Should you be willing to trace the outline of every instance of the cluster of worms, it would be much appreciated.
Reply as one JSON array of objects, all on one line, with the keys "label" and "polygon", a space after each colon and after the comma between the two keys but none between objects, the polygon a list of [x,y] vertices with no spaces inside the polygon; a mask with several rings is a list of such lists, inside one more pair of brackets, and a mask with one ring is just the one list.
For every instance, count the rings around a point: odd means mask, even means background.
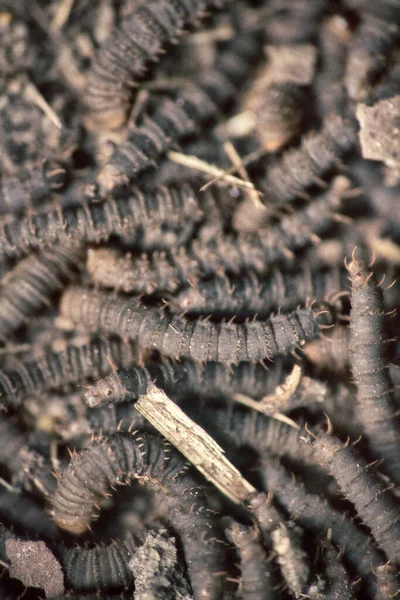
[{"label": "cluster of worms", "polygon": [[[0,600],[53,598],[60,600],[400,600],[400,347],[399,343],[400,207],[400,0],[0,0]],[[158,388],[219,447],[239,478],[228,494],[197,456],[193,460],[160,433],[164,412],[151,424],[139,407]],[[190,430],[176,428],[179,439],[196,434]]]}]

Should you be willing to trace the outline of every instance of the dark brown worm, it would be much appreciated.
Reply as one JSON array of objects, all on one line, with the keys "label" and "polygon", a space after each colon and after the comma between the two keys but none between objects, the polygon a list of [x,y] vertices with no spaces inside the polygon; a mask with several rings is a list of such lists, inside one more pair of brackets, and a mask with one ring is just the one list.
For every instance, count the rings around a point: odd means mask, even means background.
[{"label": "dark brown worm", "polygon": [[77,273],[78,267],[84,256],[84,252],[81,247],[56,247],[29,257],[20,263],[0,281],[0,339],[6,338],[32,317],[51,304],[51,300],[70,282]]},{"label": "dark brown worm", "polygon": [[287,510],[291,517],[303,528],[323,537],[330,531],[332,541],[342,550],[345,560],[354,572],[365,579],[373,599],[376,583],[372,570],[384,564],[385,560],[384,554],[374,546],[366,533],[351,520],[347,519],[341,512],[333,508],[317,495],[309,493],[301,483],[295,481],[283,467],[272,463],[269,458],[263,463],[262,474],[266,488],[273,493],[275,501]]},{"label": "dark brown worm", "polygon": [[335,549],[333,545],[324,540],[322,547],[323,561],[325,568],[324,575],[326,579],[326,583],[324,591],[326,600],[354,600],[355,597],[352,588],[348,573],[342,563],[340,553]]},{"label": "dark brown worm", "polygon": [[148,363],[144,366],[135,366],[114,372],[92,385],[85,394],[85,398],[90,407],[96,406],[109,402],[117,404],[135,399],[146,393],[151,382],[155,381],[157,386],[175,395],[180,396],[194,393],[202,397],[210,397],[220,394],[229,396],[233,393],[247,393],[256,398],[272,392],[282,382],[284,366],[282,361],[277,360],[271,370],[267,370],[264,364],[245,362],[235,365],[226,365],[216,362],[209,362],[203,365],[189,360],[184,359],[178,363],[165,357],[162,361],[156,361]]},{"label": "dark brown worm", "polygon": [[304,136],[299,147],[287,150],[282,157],[269,167],[267,174],[258,184],[259,189],[265,193],[261,200],[271,209],[276,209],[284,205],[297,197],[303,196],[308,187],[321,184],[320,178],[327,172],[336,166],[339,160],[353,149],[357,143],[357,132],[354,124],[344,121],[339,115],[331,115],[326,119],[321,130]]},{"label": "dark brown worm", "polygon": [[135,189],[131,194],[105,200],[101,202],[95,200],[90,202],[82,201],[79,205],[64,208],[60,205],[54,209],[13,220],[0,226],[0,260],[4,261],[6,257],[21,256],[32,250],[67,242],[89,242],[98,243],[106,240],[113,234],[125,235],[136,231],[139,226],[147,226],[152,222],[176,223],[185,214],[187,219],[199,220],[203,214],[194,205],[192,200],[193,188],[183,184],[180,188],[158,188],[151,193],[144,194]]},{"label": "dark brown worm", "polygon": [[367,14],[363,15],[350,45],[344,80],[348,95],[352,100],[360,102],[367,98],[372,86],[384,69],[387,63],[390,50],[399,39],[400,29],[397,21],[387,20],[383,17]]},{"label": "dark brown worm", "polygon": [[231,526],[228,536],[236,547],[240,558],[241,579],[240,584],[240,597],[244,600],[274,600],[278,598],[278,594],[274,587],[274,580],[271,566],[268,561],[265,549],[264,549],[258,532],[255,528],[242,526],[238,523],[234,522]]},{"label": "dark brown worm", "polygon": [[351,299],[349,352],[352,373],[358,389],[356,409],[356,414],[367,436],[368,442],[376,457],[384,459],[382,467],[396,483],[400,483],[400,415],[395,413],[396,409],[385,344],[387,339],[385,327],[385,312],[382,291],[377,282],[374,274],[361,262],[353,259],[348,266],[351,282]]},{"label": "dark brown worm", "polygon": [[110,362],[120,366],[127,366],[132,364],[137,355],[137,351],[133,346],[125,344],[118,340],[109,340],[105,338],[99,338],[80,345],[71,343],[62,352],[47,352],[42,356],[36,359],[32,358],[25,361],[12,360],[12,365],[7,369],[0,371],[0,402],[8,407],[15,409],[19,408],[26,398],[37,396],[47,390],[62,387],[73,383],[77,384],[91,378],[98,378],[107,374],[112,368]]},{"label": "dark brown worm", "polygon": [[137,5],[115,30],[98,51],[89,72],[84,101],[90,109],[97,124],[103,124],[108,128],[118,127],[125,122],[130,103],[135,80],[142,77],[149,62],[154,61],[167,43],[173,41],[187,26],[197,24],[210,3],[205,0],[152,0],[145,4]]},{"label": "dark brown worm", "polygon": [[335,217],[334,211],[339,208],[342,198],[349,186],[349,181],[343,177],[337,177],[328,191],[308,206],[291,215],[284,216],[278,224],[257,235],[220,235],[206,243],[195,239],[187,251],[184,247],[150,255],[144,254],[138,257],[131,257],[116,250],[102,249],[89,253],[88,267],[95,282],[106,287],[114,287],[118,290],[150,294],[156,292],[175,292],[179,287],[186,286],[189,280],[193,282],[202,277],[223,273],[246,274],[250,271],[265,275],[270,265],[279,262],[291,262],[294,251],[319,241],[318,234],[322,234],[332,223]]},{"label": "dark brown worm", "polygon": [[370,529],[376,541],[385,552],[389,560],[396,564],[400,563],[400,514],[399,505],[395,498],[387,488],[385,483],[372,471],[372,467],[352,448],[348,445],[344,445],[337,439],[329,435],[322,435],[315,440],[314,444],[321,463],[327,466],[339,485],[343,494],[353,503],[359,516]]},{"label": "dark brown worm", "polygon": [[111,589],[126,589],[133,586],[134,581],[133,574],[128,565],[130,560],[138,548],[139,543],[132,535],[128,535],[124,540],[112,542],[106,546],[90,548],[80,547],[70,548],[60,547],[58,552],[61,564],[63,568],[66,586],[76,591],[83,591],[87,592],[100,590],[105,591]]},{"label": "dark brown worm", "polygon": [[198,131],[201,125],[213,119],[218,115],[220,108],[232,99],[249,71],[249,64],[256,57],[260,50],[260,46],[254,34],[243,33],[236,36],[230,47],[218,54],[215,68],[203,72],[196,80],[179,90],[174,101],[167,99],[161,103],[156,112],[139,127],[134,122],[128,140],[117,147],[107,163],[98,175],[97,181],[101,195],[105,195],[116,187],[135,177],[144,170],[156,164],[163,153],[182,138]]},{"label": "dark brown worm", "polygon": [[144,434],[118,433],[108,438],[96,440],[90,446],[73,457],[69,466],[63,474],[52,499],[52,513],[57,524],[64,529],[76,533],[84,532],[96,516],[96,504],[101,502],[112,486],[120,484],[124,481],[137,478],[152,484],[163,497],[163,501],[168,509],[169,520],[172,527],[181,538],[190,575],[195,598],[199,600],[220,600],[223,586],[221,575],[217,575],[224,566],[222,545],[217,541],[218,531],[216,518],[210,515],[205,506],[206,499],[203,489],[197,485],[197,480],[185,471],[185,462],[177,452],[173,452],[162,439]]},{"label": "dark brown worm", "polygon": [[173,312],[186,312],[205,315],[212,314],[216,317],[228,318],[235,315],[239,318],[256,316],[260,319],[265,318],[273,311],[279,309],[288,311],[303,302],[305,298],[326,299],[342,289],[345,285],[344,271],[336,269],[313,272],[309,267],[305,266],[294,271],[283,271],[276,268],[263,278],[251,273],[242,277],[222,277],[199,281],[175,295],[168,302],[168,307]]},{"label": "dark brown worm", "polygon": [[11,176],[3,176],[0,181],[0,215],[7,214],[19,213],[32,206],[39,205],[40,201],[50,196],[52,192],[61,189],[65,183],[66,175],[66,171],[58,164],[53,162],[43,161],[41,163],[32,165],[25,168],[22,172],[17,175]]},{"label": "dark brown worm", "polygon": [[204,320],[189,321],[182,317],[170,316],[155,309],[140,304],[135,300],[116,297],[112,294],[87,290],[83,287],[71,287],[64,294],[60,307],[62,315],[87,331],[118,334],[121,338],[136,340],[143,349],[152,349],[172,358],[190,358],[198,362],[218,361],[237,364],[242,361],[272,359],[281,354],[288,354],[309,340],[319,336],[322,327],[332,321],[332,314],[330,310],[320,313],[310,308],[298,309],[289,314],[272,316],[266,321],[254,321],[243,324],[223,323],[217,324]]}]

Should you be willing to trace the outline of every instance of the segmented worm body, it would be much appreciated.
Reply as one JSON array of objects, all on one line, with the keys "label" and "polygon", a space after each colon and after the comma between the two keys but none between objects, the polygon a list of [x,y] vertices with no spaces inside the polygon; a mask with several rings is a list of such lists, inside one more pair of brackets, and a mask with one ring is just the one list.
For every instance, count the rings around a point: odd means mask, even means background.
[{"label": "segmented worm body", "polygon": [[333,319],[330,311],[324,311],[320,314],[311,308],[301,308],[286,315],[274,315],[266,321],[255,321],[239,325],[226,323],[215,324],[204,320],[189,321],[182,317],[170,316],[155,309],[138,303],[133,299],[115,298],[112,294],[87,290],[82,287],[71,287],[64,294],[61,304],[61,314],[88,331],[116,334],[125,339],[137,340],[142,348],[157,350],[162,354],[174,358],[189,358],[200,362],[217,361],[236,364],[242,361],[272,359],[277,355],[289,353],[309,340],[319,336],[322,327]]},{"label": "segmented worm body", "polygon": [[76,247],[57,247],[29,257],[20,263],[0,281],[0,338],[4,339],[26,322],[29,318],[42,310],[51,303],[53,296],[60,292],[71,279],[76,275],[78,265],[84,254],[82,248]]},{"label": "segmented worm body", "polygon": [[91,110],[96,122],[109,127],[119,127],[126,119],[135,80],[142,76],[148,63],[155,60],[166,44],[173,41],[187,27],[198,23],[206,8],[213,4],[204,0],[189,1],[185,0],[152,0],[143,4],[139,4],[112,33],[97,53],[90,70],[85,91],[85,102]]},{"label": "segmented worm body", "polygon": [[137,190],[130,194],[117,197],[111,197],[101,202],[94,200],[63,208],[61,206],[42,213],[38,213],[5,223],[0,225],[0,260],[5,260],[6,257],[21,256],[32,250],[72,241],[98,243],[106,240],[113,234],[125,235],[134,232],[141,226],[147,226],[150,222],[175,224],[183,215],[195,221],[201,218],[202,213],[196,209],[191,199],[193,191],[190,186],[184,185],[176,189],[158,188],[152,192],[144,194]]},{"label": "segmented worm body", "polygon": [[221,107],[231,100],[248,72],[249,64],[261,49],[254,35],[244,33],[236,36],[230,47],[220,53],[217,58],[215,68],[205,72],[178,92],[174,101],[169,99],[163,100],[154,114],[146,119],[140,128],[134,123],[127,140],[117,147],[106,164],[97,176],[97,182],[101,194],[104,195],[117,186],[138,175],[141,171],[156,164],[163,153],[182,138],[198,131],[200,126],[216,117]]},{"label": "segmented worm body", "polygon": [[357,133],[354,124],[344,121],[339,115],[331,115],[326,119],[320,132],[315,132],[307,135],[303,138],[299,147],[287,150],[277,162],[269,167],[267,174],[257,185],[265,194],[261,199],[269,208],[274,209],[279,208],[297,197],[303,196],[308,187],[321,184],[320,178],[336,166],[339,160],[353,149],[357,143]]},{"label": "segmented worm body", "polygon": [[372,470],[370,465],[352,448],[348,445],[344,446],[338,439],[328,435],[322,435],[317,438],[314,443],[320,461],[328,467],[332,475],[338,483],[344,495],[353,502],[358,514],[363,521],[371,530],[376,541],[385,552],[389,560],[396,564],[400,563],[400,513],[398,503],[385,484]]},{"label": "segmented worm body", "polygon": [[194,477],[185,472],[185,464],[178,452],[171,452],[165,442],[159,438],[144,434],[135,436],[127,433],[118,433],[108,438],[94,441],[90,446],[73,457],[70,464],[59,481],[56,491],[52,499],[52,510],[55,522],[64,529],[76,533],[84,532],[96,515],[95,505],[100,502],[111,487],[129,479],[138,478],[153,484],[159,493],[163,492],[171,526],[181,538],[190,575],[195,599],[218,600],[221,596],[223,583],[219,573],[224,566],[222,545],[217,541],[218,531],[216,520],[205,508],[205,494]]},{"label": "segmented worm body", "polygon": [[47,352],[41,357],[24,361],[13,360],[12,365],[7,369],[0,371],[0,401],[8,407],[18,409],[27,397],[37,396],[47,390],[65,386],[69,384],[83,382],[92,377],[96,378],[106,375],[111,369],[110,359],[115,365],[126,366],[131,365],[137,354],[136,350],[131,346],[114,339],[98,338],[81,345],[71,343],[62,352]]},{"label": "segmented worm body", "polygon": [[353,259],[348,266],[351,282],[351,291],[350,334],[349,347],[351,370],[358,389],[356,409],[356,413],[368,439],[371,448],[377,457],[384,459],[382,467],[396,483],[400,483],[400,416],[395,414],[395,404],[385,345],[387,338],[385,328],[385,313],[382,290],[378,285],[374,274],[360,261]]}]

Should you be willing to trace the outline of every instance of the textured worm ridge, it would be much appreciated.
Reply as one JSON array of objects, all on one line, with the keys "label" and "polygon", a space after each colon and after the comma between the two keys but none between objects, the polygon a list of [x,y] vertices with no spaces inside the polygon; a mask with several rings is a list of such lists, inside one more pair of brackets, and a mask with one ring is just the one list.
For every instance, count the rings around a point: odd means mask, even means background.
[{"label": "textured worm ridge", "polygon": [[35,164],[27,168],[20,174],[13,176],[5,176],[0,181],[0,214],[13,213],[18,213],[26,209],[31,206],[38,204],[41,200],[50,195],[53,190],[58,190],[64,185],[66,173],[57,163],[42,161],[39,165]]},{"label": "textured worm ridge", "polygon": [[280,206],[300,195],[309,187],[319,183],[321,177],[336,164],[341,157],[353,149],[357,142],[357,133],[353,125],[343,120],[340,116],[332,115],[326,121],[320,132],[312,133],[304,137],[299,148],[287,150],[279,161],[268,169],[267,175],[259,184],[260,189],[265,192],[265,202],[275,208]]},{"label": "textured worm ridge", "polygon": [[349,350],[352,373],[358,389],[356,409],[359,420],[377,457],[384,458],[383,467],[396,483],[400,483],[400,422],[399,415],[395,416],[395,402],[393,396],[393,385],[390,377],[385,347],[386,335],[383,293],[377,282],[374,274],[370,272],[362,262],[353,259],[348,267],[352,286],[351,291],[350,333]]},{"label": "textured worm ridge", "polygon": [[199,314],[210,314],[226,316],[248,317],[256,314],[260,318],[266,317],[272,310],[293,308],[307,298],[314,298],[321,300],[342,289],[342,282],[341,271],[337,269],[313,272],[309,267],[305,266],[295,271],[283,271],[275,269],[262,278],[253,273],[240,277],[220,277],[207,280],[201,280],[177,294],[169,301],[168,305],[171,311],[176,312],[188,311]]},{"label": "textured worm ridge", "polygon": [[276,315],[263,322],[254,321],[240,325],[229,323],[215,324],[205,320],[190,321],[179,317],[171,317],[155,309],[144,306],[131,299],[115,298],[112,294],[90,291],[81,287],[71,287],[65,293],[61,302],[61,313],[78,325],[92,332],[114,333],[125,339],[137,339],[141,347],[158,350],[161,354],[175,358],[187,357],[199,362],[218,361],[229,363],[238,363],[242,361],[272,359],[277,355],[289,353],[320,334],[321,325],[331,322],[332,315],[329,311],[320,315],[311,308],[301,308],[286,315]]},{"label": "textured worm ridge", "polygon": [[31,316],[35,314],[49,304],[53,295],[61,291],[65,284],[70,281],[76,272],[78,265],[84,254],[81,248],[56,247],[51,250],[44,251],[36,256],[29,257],[20,263],[2,279],[0,290],[0,337],[4,338],[17,329]]},{"label": "textured worm ridge", "polygon": [[202,214],[194,205],[192,198],[193,191],[191,187],[184,184],[178,188],[170,188],[160,187],[146,195],[135,189],[131,195],[107,198],[102,202],[94,201],[88,202],[82,201],[80,205],[63,208],[59,206],[52,210],[11,221],[0,226],[0,260],[10,257],[23,255],[31,250],[66,242],[70,240],[96,243],[107,240],[112,234],[124,235],[135,232],[139,226],[146,226],[150,223],[175,223],[184,216],[195,221],[200,219]]},{"label": "textured worm ridge", "polygon": [[196,24],[203,13],[208,3],[204,0],[152,0],[138,6],[121,24],[99,50],[89,73],[85,94],[85,102],[94,113],[95,120],[109,127],[119,126],[125,121],[135,79],[142,76],[149,61],[155,60],[165,44],[174,40],[186,26]]},{"label": "textured worm ridge", "polygon": [[260,49],[258,42],[250,34],[241,34],[236,37],[231,47],[218,54],[215,68],[201,74],[198,79],[180,90],[174,101],[167,99],[160,104],[160,108],[138,128],[135,122],[127,141],[119,145],[97,177],[97,182],[102,195],[137,175],[145,169],[156,164],[162,154],[181,138],[197,131],[201,124],[215,118],[220,108],[233,97],[248,71],[248,63],[256,56]]},{"label": "textured worm ridge", "polygon": [[322,435],[315,442],[315,447],[321,462],[327,465],[332,475],[337,481],[343,493],[354,505],[358,514],[364,522],[371,530],[377,542],[385,552],[388,558],[396,564],[400,563],[400,514],[399,505],[396,499],[386,487],[384,482],[373,472],[368,464],[353,448],[344,445],[337,439],[329,435]]},{"label": "textured worm ridge", "polygon": [[52,512],[55,522],[61,527],[73,533],[80,533],[86,530],[96,516],[96,507],[112,487],[134,478],[151,482],[164,491],[171,525],[182,539],[186,559],[190,572],[192,586],[196,599],[216,600],[220,598],[222,582],[214,573],[220,571],[223,564],[223,554],[222,547],[215,538],[217,531],[215,519],[205,509],[205,494],[196,484],[194,478],[185,472],[185,464],[178,452],[170,452],[170,448],[162,439],[143,434],[118,433],[107,438],[94,441],[90,446],[74,456],[58,483],[57,488],[52,498]]},{"label": "textured worm ridge", "polygon": [[138,548],[138,543],[133,536],[129,535],[123,541],[116,541],[104,547],[84,548],[79,547],[71,548],[60,548],[59,552],[63,569],[66,584],[76,590],[89,591],[123,588],[127,588],[133,584],[133,574],[128,565],[130,560]]},{"label": "textured worm ridge", "polygon": [[58,352],[48,352],[36,360],[28,360],[24,362],[15,360],[13,366],[0,372],[0,393],[1,402],[9,408],[18,409],[27,397],[34,397],[47,390],[87,380],[89,378],[97,378],[107,374],[111,369],[110,361],[119,366],[128,366],[132,363],[137,354],[134,348],[117,340],[108,340],[104,338],[100,338],[81,345],[71,344],[67,346],[65,350]]}]

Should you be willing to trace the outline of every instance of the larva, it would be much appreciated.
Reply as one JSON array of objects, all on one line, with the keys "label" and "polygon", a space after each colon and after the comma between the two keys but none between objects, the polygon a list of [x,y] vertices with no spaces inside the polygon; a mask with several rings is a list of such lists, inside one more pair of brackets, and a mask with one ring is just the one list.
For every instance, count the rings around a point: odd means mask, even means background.
[{"label": "larva", "polygon": [[224,564],[222,546],[217,540],[218,532],[216,518],[210,514],[205,507],[205,497],[203,489],[198,486],[195,477],[185,472],[183,460],[177,452],[169,452],[164,440],[144,434],[135,436],[127,433],[118,433],[108,438],[94,441],[90,446],[73,457],[58,483],[56,491],[52,498],[52,512],[56,523],[62,528],[75,533],[83,533],[95,516],[95,506],[109,490],[112,486],[133,478],[138,478],[150,482],[157,488],[159,494],[163,490],[165,504],[168,508],[169,519],[171,526],[181,538],[196,600],[220,600],[222,591],[222,583],[221,576],[216,574],[222,570]]},{"label": "larva", "polygon": [[13,409],[18,409],[27,397],[37,396],[47,390],[85,381],[89,378],[98,378],[108,373],[111,369],[110,360],[116,365],[127,366],[131,364],[137,356],[135,347],[114,339],[110,340],[101,337],[80,345],[72,343],[67,345],[63,351],[48,352],[36,359],[31,358],[24,361],[13,360],[13,364],[7,369],[0,371],[0,392],[1,403]]},{"label": "larva", "polygon": [[60,190],[64,185],[66,177],[66,172],[58,163],[47,161],[41,161],[41,163],[25,167],[23,171],[17,175],[3,176],[0,181],[0,214],[19,213],[26,209],[39,203],[45,198],[51,195],[52,191]]},{"label": "larva", "polygon": [[183,247],[166,252],[131,257],[115,250],[103,249],[88,254],[88,267],[95,283],[127,292],[133,292],[150,294],[156,292],[174,292],[180,287],[187,285],[188,280],[193,282],[201,278],[226,272],[239,275],[251,271],[264,276],[270,265],[279,262],[290,262],[293,257],[293,252],[318,241],[318,234],[322,234],[333,222],[335,209],[339,207],[350,181],[342,177],[337,177],[328,191],[308,206],[291,215],[284,216],[278,224],[257,235],[220,235],[206,243],[195,239],[187,250]]},{"label": "larva", "polygon": [[273,494],[276,502],[287,510],[292,518],[304,529],[325,537],[331,530],[331,539],[342,551],[346,561],[350,565],[352,570],[364,579],[373,597],[376,583],[371,570],[385,563],[384,555],[371,542],[367,534],[351,520],[345,519],[343,514],[333,508],[317,495],[307,492],[302,484],[294,480],[284,468],[273,463],[269,459],[263,463],[262,475],[266,489]]},{"label": "larva", "polygon": [[90,291],[83,287],[70,287],[63,295],[60,307],[62,315],[88,331],[116,334],[125,339],[137,340],[142,348],[157,350],[162,354],[174,358],[190,358],[198,362],[218,361],[237,364],[241,361],[271,359],[278,355],[289,353],[309,340],[319,336],[322,326],[331,322],[333,314],[330,310],[318,312],[310,308],[300,308],[286,315],[276,315],[263,322],[255,321],[243,324],[224,323],[216,324],[203,320],[190,321],[182,317],[171,317],[153,308],[138,304],[135,300],[115,297],[105,292]]},{"label": "larva", "polygon": [[29,257],[21,262],[0,281],[0,338],[6,338],[28,320],[49,305],[54,296],[76,275],[78,266],[84,255],[82,248],[78,247],[56,247]]},{"label": "larva", "polygon": [[215,118],[220,108],[232,98],[248,72],[249,64],[259,51],[259,45],[253,34],[238,34],[228,48],[220,53],[217,58],[215,68],[205,72],[178,92],[174,101],[167,99],[162,102],[151,118],[146,118],[142,126],[138,127],[134,124],[127,141],[117,147],[106,164],[101,170],[96,180],[102,196],[133,177],[137,177],[140,172],[154,165],[165,151],[182,138],[197,131],[201,124]]},{"label": "larva", "polygon": [[339,115],[331,115],[324,121],[321,131],[311,133],[303,137],[299,147],[288,150],[268,168],[267,174],[258,184],[259,189],[265,193],[261,200],[270,208],[276,209],[296,198],[303,195],[307,188],[320,184],[320,178],[327,172],[336,166],[338,160],[351,151],[357,145],[357,132],[353,123],[345,121]]},{"label": "larva", "polygon": [[385,68],[390,50],[398,40],[400,30],[397,21],[387,20],[379,15],[363,14],[350,45],[344,78],[344,82],[348,94],[351,99],[358,102],[366,100],[372,86]]},{"label": "larva", "polygon": [[95,200],[64,208],[60,205],[54,209],[13,220],[0,226],[0,260],[4,261],[7,257],[20,256],[32,250],[70,241],[81,242],[95,242],[105,241],[113,234],[124,234],[135,232],[139,226],[146,226],[151,222],[164,222],[175,223],[185,215],[187,219],[199,220],[202,215],[193,205],[191,198],[193,192],[191,187],[184,185],[176,189],[159,188],[151,193],[144,194],[137,190],[130,194],[108,199],[101,202]]},{"label": "larva", "polygon": [[341,561],[340,553],[336,550],[332,544],[324,540],[321,550],[323,557],[323,563],[325,567],[324,574],[326,580],[325,585],[324,592],[326,600],[354,600],[355,597],[353,592],[351,583],[349,579],[349,575]]},{"label": "larva", "polygon": [[396,483],[400,483],[400,442],[399,415],[395,416],[395,406],[385,347],[386,336],[385,325],[385,312],[382,291],[377,282],[375,276],[364,264],[353,258],[348,267],[351,283],[351,298],[349,350],[351,369],[357,388],[356,414],[365,432],[370,446],[376,457],[384,459],[382,467]]},{"label": "larva", "polygon": [[240,589],[240,597],[244,600],[273,600],[278,597],[274,587],[274,579],[271,567],[269,563],[258,532],[254,527],[246,527],[235,522],[231,526],[227,533],[228,536],[236,547],[240,558],[240,568],[241,572]]},{"label": "larva", "polygon": [[228,276],[199,281],[174,295],[168,302],[169,309],[173,312],[186,312],[205,315],[212,314],[216,317],[228,317],[236,315],[239,319],[256,315],[258,319],[266,318],[274,309],[288,310],[292,309],[306,298],[315,298],[320,301],[344,288],[344,273],[337,269],[313,272],[305,266],[295,271],[283,271],[275,268],[263,278],[251,273],[242,277]]},{"label": "larva", "polygon": [[224,395],[229,396],[233,393],[247,393],[251,391],[252,398],[266,395],[275,389],[281,382],[282,375],[287,368],[283,361],[277,360],[268,372],[264,364],[245,362],[234,365],[226,365],[216,362],[209,362],[203,365],[192,361],[183,359],[178,363],[165,357],[162,360],[146,363],[146,366],[138,366],[122,369],[108,375],[91,386],[85,394],[86,401],[91,407],[110,402],[117,404],[137,398],[145,394],[151,382],[155,381],[157,386],[176,396],[183,396],[194,393],[202,397],[211,397],[217,395]]},{"label": "larva", "polygon": [[97,53],[88,75],[87,85],[85,89],[85,103],[90,109],[97,124],[104,125],[108,128],[114,128],[123,124],[126,119],[135,80],[143,75],[149,61],[155,60],[165,44],[174,40],[180,32],[188,26],[197,23],[210,3],[203,0],[186,1],[182,0],[167,0],[157,1],[153,0],[144,4],[139,4],[122,22],[119,28],[114,30]]},{"label": "larva", "polygon": [[120,541],[114,541],[106,546],[90,548],[80,547],[69,548],[59,547],[58,554],[63,568],[66,585],[76,591],[83,591],[87,592],[101,590],[101,591],[125,588],[131,588],[133,584],[133,574],[128,564],[138,547],[138,542],[133,535],[129,535]]},{"label": "larva", "polygon": [[394,497],[377,475],[373,473],[367,462],[352,448],[348,445],[344,445],[337,439],[329,435],[321,435],[315,440],[314,445],[321,463],[329,468],[331,474],[336,480],[346,498],[353,502],[359,516],[370,529],[376,541],[385,552],[389,560],[396,564],[400,562],[400,515],[398,503]]}]

